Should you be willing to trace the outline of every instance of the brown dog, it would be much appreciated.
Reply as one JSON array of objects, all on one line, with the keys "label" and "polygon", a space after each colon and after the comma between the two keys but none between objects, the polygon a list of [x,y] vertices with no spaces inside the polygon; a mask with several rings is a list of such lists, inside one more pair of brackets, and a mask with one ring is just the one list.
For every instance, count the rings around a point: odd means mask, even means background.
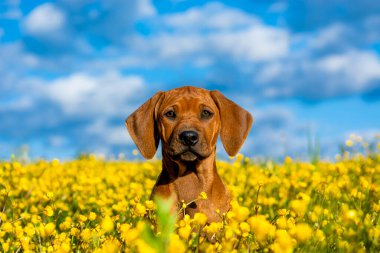
[{"label": "brown dog", "polygon": [[216,169],[216,145],[219,134],[225,149],[230,156],[235,156],[245,140],[252,125],[253,119],[250,113],[225,97],[222,93],[189,86],[185,86],[165,92],[158,92],[127,118],[126,125],[133,140],[143,156],[148,159],[152,158],[156,152],[160,139],[162,143],[162,171],[152,191],[152,197],[156,195],[166,198],[173,198],[177,205],[182,201],[188,203],[196,199],[202,191],[206,192],[208,199],[197,201],[186,208],[185,212],[192,216],[197,212],[204,212],[208,217],[208,221],[219,221],[220,217],[216,212],[217,208],[222,212],[227,212],[229,208],[230,196],[225,186],[219,176]]}]

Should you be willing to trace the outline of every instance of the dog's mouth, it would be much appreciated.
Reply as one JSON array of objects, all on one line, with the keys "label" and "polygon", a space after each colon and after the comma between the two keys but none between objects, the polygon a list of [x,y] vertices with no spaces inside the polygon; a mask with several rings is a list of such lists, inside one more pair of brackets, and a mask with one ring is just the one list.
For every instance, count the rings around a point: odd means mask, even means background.
[{"label": "dog's mouth", "polygon": [[191,147],[188,148],[180,152],[170,155],[171,156],[173,160],[180,161],[189,162],[193,162],[197,160],[202,160],[206,158],[208,156],[205,156],[192,149]]}]

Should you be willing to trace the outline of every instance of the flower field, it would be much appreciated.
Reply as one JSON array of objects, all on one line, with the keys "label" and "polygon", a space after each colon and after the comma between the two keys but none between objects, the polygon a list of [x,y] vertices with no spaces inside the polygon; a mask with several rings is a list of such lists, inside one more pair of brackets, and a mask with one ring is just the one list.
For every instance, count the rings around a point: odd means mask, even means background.
[{"label": "flower field", "polygon": [[[373,153],[365,156],[341,159],[333,163],[324,162],[308,163],[294,161],[288,156],[283,163],[266,162],[258,163],[240,155],[229,161],[221,161],[217,163],[219,173],[233,195],[232,208],[228,213],[219,213],[224,222],[207,224],[205,215],[199,213],[193,218],[186,216],[182,221],[170,214],[168,202],[161,201],[156,204],[149,200],[150,193],[160,170],[160,161],[143,162],[107,161],[91,156],[67,162],[54,161],[41,161],[25,164],[16,161],[0,162],[0,252],[219,252],[380,252],[380,154]],[[203,193],[194,201],[201,201],[208,196]],[[179,209],[186,207],[186,202]]]}]

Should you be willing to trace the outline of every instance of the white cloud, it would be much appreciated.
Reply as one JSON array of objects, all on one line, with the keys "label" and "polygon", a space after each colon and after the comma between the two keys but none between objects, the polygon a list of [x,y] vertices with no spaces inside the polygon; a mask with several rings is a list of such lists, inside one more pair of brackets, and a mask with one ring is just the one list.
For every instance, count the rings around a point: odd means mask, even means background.
[{"label": "white cloud", "polygon": [[189,62],[197,67],[207,67],[219,61],[221,57],[235,61],[252,62],[268,61],[286,56],[289,50],[289,34],[285,29],[268,26],[261,23],[256,17],[238,9],[228,7],[218,3],[210,3],[203,6],[192,8],[183,12],[166,15],[149,20],[156,31],[148,36],[127,36],[124,41],[131,53],[118,58],[112,62],[118,66],[138,66],[149,67],[165,65],[169,66]]},{"label": "white cloud", "polygon": [[259,61],[274,60],[287,55],[289,44],[289,37],[286,31],[281,29],[269,27],[262,25],[254,25],[248,29],[239,31],[234,31],[212,35],[211,36],[210,46],[217,48],[223,53],[232,55],[236,60]]},{"label": "white cloud", "polygon": [[108,142],[109,143],[113,145],[129,145],[134,144],[134,143],[129,134],[124,124],[119,124],[122,126],[116,127],[108,127],[106,133],[106,138]]},{"label": "white cloud", "polygon": [[306,129],[305,127],[306,123],[298,118],[294,111],[287,107],[277,105],[275,106],[256,108],[250,110],[254,118],[254,122],[250,133],[241,151],[244,154],[252,155],[255,157],[267,157],[269,153],[272,158],[279,158],[291,154],[296,154],[300,157],[305,158],[307,149],[306,144]]},{"label": "white cloud", "polygon": [[352,49],[341,53],[327,54],[319,58],[302,53],[296,53],[290,54],[283,59],[271,61],[264,65],[252,74],[256,90],[261,98],[271,98],[298,97],[316,100],[320,100],[340,96],[361,95],[374,88],[380,80],[380,56],[373,51],[358,50]]},{"label": "white cloud", "polygon": [[238,9],[227,7],[219,3],[210,3],[203,6],[192,8],[181,13],[169,14],[163,17],[165,27],[157,34],[152,36],[147,39],[144,38],[136,40],[133,44],[142,50],[148,50],[154,48],[154,52],[165,59],[169,58],[181,59],[190,55],[194,58],[193,62],[199,62],[199,59],[207,59],[208,64],[213,63],[212,57],[226,56],[238,61],[249,61],[249,62],[273,60],[287,55],[289,48],[289,37],[288,33],[285,29],[268,26],[263,24],[254,16],[246,13]]},{"label": "white cloud", "polygon": [[269,107],[259,108],[255,108],[255,109],[251,111],[255,119],[255,122],[261,124],[266,129],[273,127],[281,128],[283,125],[287,125],[293,123],[294,120],[295,122],[296,117],[292,111],[288,108],[284,108],[279,106],[271,106]]},{"label": "white cloud", "polygon": [[88,133],[86,134],[94,135],[101,139],[104,139],[107,144],[110,145],[130,145],[134,143],[129,134],[123,122],[120,122],[119,126],[111,126],[106,123],[104,119],[99,119],[84,128],[84,132]]},{"label": "white cloud", "polygon": [[33,99],[31,97],[25,96],[21,96],[21,97],[15,100],[11,100],[10,102],[6,102],[0,103],[1,107],[2,111],[3,110],[22,111],[32,107],[34,103]]},{"label": "white cloud", "polygon": [[331,55],[323,58],[317,62],[317,66],[328,73],[333,75],[338,76],[342,79],[347,82],[347,85],[351,85],[352,91],[359,91],[364,89],[371,85],[371,81],[380,79],[380,60],[378,56],[374,52],[366,51],[349,51],[349,52],[342,54]]},{"label": "white cloud", "polygon": [[[239,62],[243,61],[254,62],[269,61],[282,58],[288,54],[289,50],[289,36],[286,30],[267,26],[260,24],[255,24],[243,29],[220,30],[209,32],[205,35],[199,30],[195,30],[191,33],[179,31],[175,33],[164,31],[158,34],[148,38],[144,37],[135,38],[131,43],[134,50],[140,57],[135,57],[137,59],[146,56],[145,62],[136,61],[148,65],[152,62],[159,65],[183,62],[202,63],[201,65],[206,66],[217,61],[218,57],[225,57]],[[150,55],[155,55],[154,59]],[[133,57],[128,58],[130,61]]]},{"label": "white cloud", "polygon": [[256,81],[260,84],[264,83],[269,82],[275,78],[276,77],[280,75],[283,70],[283,67],[281,63],[277,62],[273,62],[266,65],[256,76]]},{"label": "white cloud", "polygon": [[341,43],[342,37],[343,37],[349,33],[350,33],[350,28],[347,26],[339,23],[335,23],[319,31],[313,36],[309,36],[309,40],[310,46],[311,48],[315,48],[317,49],[327,47],[332,44],[337,43]]},{"label": "white cloud", "polygon": [[161,59],[180,58],[184,56],[190,56],[194,54],[199,53],[203,50],[204,43],[206,42],[203,37],[198,36],[177,34],[173,35],[169,34],[163,34],[165,35],[160,35],[154,38],[151,42],[147,41],[144,41],[146,48],[149,48],[149,44],[157,49],[158,55]]},{"label": "white cloud", "polygon": [[39,59],[33,55],[26,53],[21,42],[17,42],[5,43],[0,46],[0,53],[1,57],[0,64],[0,101],[2,97],[9,98],[20,91],[20,86],[24,87],[23,85],[25,73],[30,73],[27,71],[33,71],[39,63]]},{"label": "white cloud", "polygon": [[24,21],[24,27],[27,33],[31,35],[45,35],[54,32],[58,31],[64,28],[65,22],[66,17],[64,12],[59,8],[55,5],[51,3],[47,3],[40,5],[31,11],[26,17]]},{"label": "white cloud", "polygon": [[137,10],[141,16],[151,16],[156,14],[156,10],[151,1],[152,0],[138,0],[137,3]]},{"label": "white cloud", "polygon": [[238,9],[228,8],[221,4],[216,2],[212,2],[205,5],[201,7],[195,7],[185,11],[185,12],[167,15],[163,18],[166,25],[173,28],[184,30],[198,30],[202,28],[215,29],[228,29],[244,27],[249,26],[258,22],[256,18]]},{"label": "white cloud", "polygon": [[135,94],[142,91],[144,87],[144,80],[138,76],[122,76],[118,73],[113,72],[98,76],[93,76],[82,73],[76,73],[66,77],[57,79],[49,83],[44,85],[43,89],[49,99],[60,105],[63,111],[67,115],[106,115],[108,116],[124,114],[128,104],[128,100],[133,98]]}]

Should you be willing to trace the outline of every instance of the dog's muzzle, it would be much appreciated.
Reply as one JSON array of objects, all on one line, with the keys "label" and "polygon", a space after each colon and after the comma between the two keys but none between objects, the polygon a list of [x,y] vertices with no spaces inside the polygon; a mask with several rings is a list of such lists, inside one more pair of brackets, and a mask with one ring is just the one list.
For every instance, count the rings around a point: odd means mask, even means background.
[{"label": "dog's muzzle", "polygon": [[196,145],[198,143],[199,137],[198,133],[194,131],[184,131],[179,134],[179,139],[183,145],[191,147],[192,146]]},{"label": "dog's muzzle", "polygon": [[177,136],[172,142],[170,146],[169,154],[173,160],[187,162],[193,162],[197,160],[202,160],[208,157],[204,155],[204,150],[202,153],[200,137],[197,131],[191,130],[185,130],[180,132]]}]

